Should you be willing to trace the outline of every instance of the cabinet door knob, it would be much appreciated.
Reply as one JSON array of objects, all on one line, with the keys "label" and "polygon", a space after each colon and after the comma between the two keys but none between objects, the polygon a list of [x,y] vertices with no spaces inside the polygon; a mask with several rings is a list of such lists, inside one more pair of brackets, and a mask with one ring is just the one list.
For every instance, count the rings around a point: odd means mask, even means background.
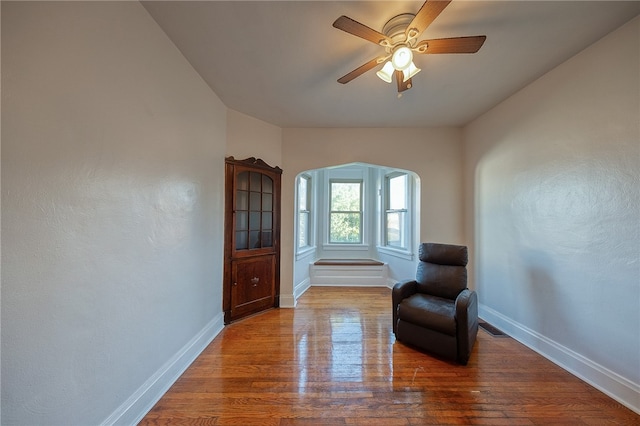
[{"label": "cabinet door knob", "polygon": [[259,278],[258,277],[254,277],[251,279],[251,283],[252,283],[255,288],[259,282]]},{"label": "cabinet door knob", "polygon": [[237,282],[235,282],[234,281],[233,286],[237,286]]}]

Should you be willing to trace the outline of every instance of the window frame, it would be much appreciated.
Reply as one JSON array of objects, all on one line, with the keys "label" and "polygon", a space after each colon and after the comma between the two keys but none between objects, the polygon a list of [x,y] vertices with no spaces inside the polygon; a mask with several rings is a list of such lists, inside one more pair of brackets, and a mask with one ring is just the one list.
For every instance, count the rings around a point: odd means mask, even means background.
[{"label": "window frame", "polygon": [[[328,210],[327,221],[327,232],[326,236],[328,245],[335,246],[349,246],[353,247],[365,245],[365,240],[364,231],[365,227],[364,206],[365,202],[364,197],[364,179],[343,178],[339,178],[330,178],[328,188],[328,201],[327,206]],[[358,242],[346,242],[332,241],[331,235],[332,231],[331,225],[332,223],[331,219],[333,213],[338,214],[344,214],[346,213],[359,215],[359,221]],[[333,198],[333,183],[345,183],[350,184],[357,183],[359,186],[359,210],[332,210]]]},{"label": "window frame", "polygon": [[[312,205],[313,207],[312,199],[313,189],[312,187],[313,181],[311,176],[307,174],[303,174],[298,177],[296,184],[296,201],[297,209],[296,232],[296,251],[298,252],[307,250],[313,247],[314,241],[313,242],[312,223]],[[307,222],[306,223],[306,240],[304,245],[300,245],[301,231],[301,215],[306,215]],[[300,185],[303,180],[306,181],[306,192],[305,196],[306,206],[300,206]]]},{"label": "window frame", "polygon": [[[412,176],[405,172],[395,171],[384,175],[384,190],[383,205],[381,222],[381,241],[384,248],[390,250],[410,253],[411,248],[412,222],[412,218],[411,213],[413,200],[411,195],[412,183]],[[405,177],[404,194],[405,205],[404,208],[391,208],[391,180],[403,176]],[[401,214],[403,218],[401,226],[399,226],[399,236],[400,244],[392,244],[389,239],[389,234],[388,219],[390,214]]]}]

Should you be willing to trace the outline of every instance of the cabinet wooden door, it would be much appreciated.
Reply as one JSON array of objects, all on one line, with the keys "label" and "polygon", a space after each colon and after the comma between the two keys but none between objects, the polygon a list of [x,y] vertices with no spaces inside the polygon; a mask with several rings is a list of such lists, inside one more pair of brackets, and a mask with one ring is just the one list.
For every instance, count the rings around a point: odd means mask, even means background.
[{"label": "cabinet wooden door", "polygon": [[232,277],[233,281],[231,291],[231,298],[232,302],[231,311],[231,318],[237,318],[272,307],[274,306],[275,288],[275,255],[265,255],[267,256],[249,257],[244,259],[240,259],[232,262]]},{"label": "cabinet wooden door", "polygon": [[225,260],[223,306],[226,323],[279,305],[280,224],[280,199],[281,169],[269,166],[261,160],[253,158],[238,161],[229,156],[226,160],[225,225]]}]

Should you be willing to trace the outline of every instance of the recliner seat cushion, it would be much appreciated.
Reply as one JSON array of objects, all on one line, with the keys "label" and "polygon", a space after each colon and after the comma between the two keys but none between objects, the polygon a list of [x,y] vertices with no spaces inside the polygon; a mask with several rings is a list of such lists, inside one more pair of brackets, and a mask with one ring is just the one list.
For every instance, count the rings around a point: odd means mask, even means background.
[{"label": "recliner seat cushion", "polygon": [[408,298],[404,299],[398,306],[398,319],[429,329],[452,336],[456,336],[455,307],[455,302],[444,298],[418,293]]}]

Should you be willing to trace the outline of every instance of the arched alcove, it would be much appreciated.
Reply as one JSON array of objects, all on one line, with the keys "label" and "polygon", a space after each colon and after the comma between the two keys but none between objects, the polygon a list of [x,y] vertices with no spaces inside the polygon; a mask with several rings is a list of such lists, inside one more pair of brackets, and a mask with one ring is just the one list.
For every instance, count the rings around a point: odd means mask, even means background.
[{"label": "arched alcove", "polygon": [[[415,274],[416,260],[416,250],[420,237],[420,177],[412,170],[356,162],[303,171],[294,178],[294,219],[290,229],[283,232],[292,232],[294,245],[293,256],[293,288],[295,300],[312,285],[339,285],[340,279],[330,279],[320,283],[313,283],[313,263],[319,259],[352,260],[372,259],[383,263],[386,272],[384,279],[367,280],[366,276],[343,267],[328,273],[339,275],[353,286],[391,286],[397,280],[411,277]],[[360,226],[361,237],[347,243],[331,241],[330,218],[334,212],[331,208],[331,188],[343,183],[360,183],[362,210]],[[390,209],[389,203],[392,197],[406,201],[406,209]],[[389,187],[394,178],[401,183],[406,182],[405,194],[398,194],[399,186]],[[394,233],[396,229],[389,223],[398,223],[402,220],[402,238]],[[367,269],[359,265],[361,271]]]}]

